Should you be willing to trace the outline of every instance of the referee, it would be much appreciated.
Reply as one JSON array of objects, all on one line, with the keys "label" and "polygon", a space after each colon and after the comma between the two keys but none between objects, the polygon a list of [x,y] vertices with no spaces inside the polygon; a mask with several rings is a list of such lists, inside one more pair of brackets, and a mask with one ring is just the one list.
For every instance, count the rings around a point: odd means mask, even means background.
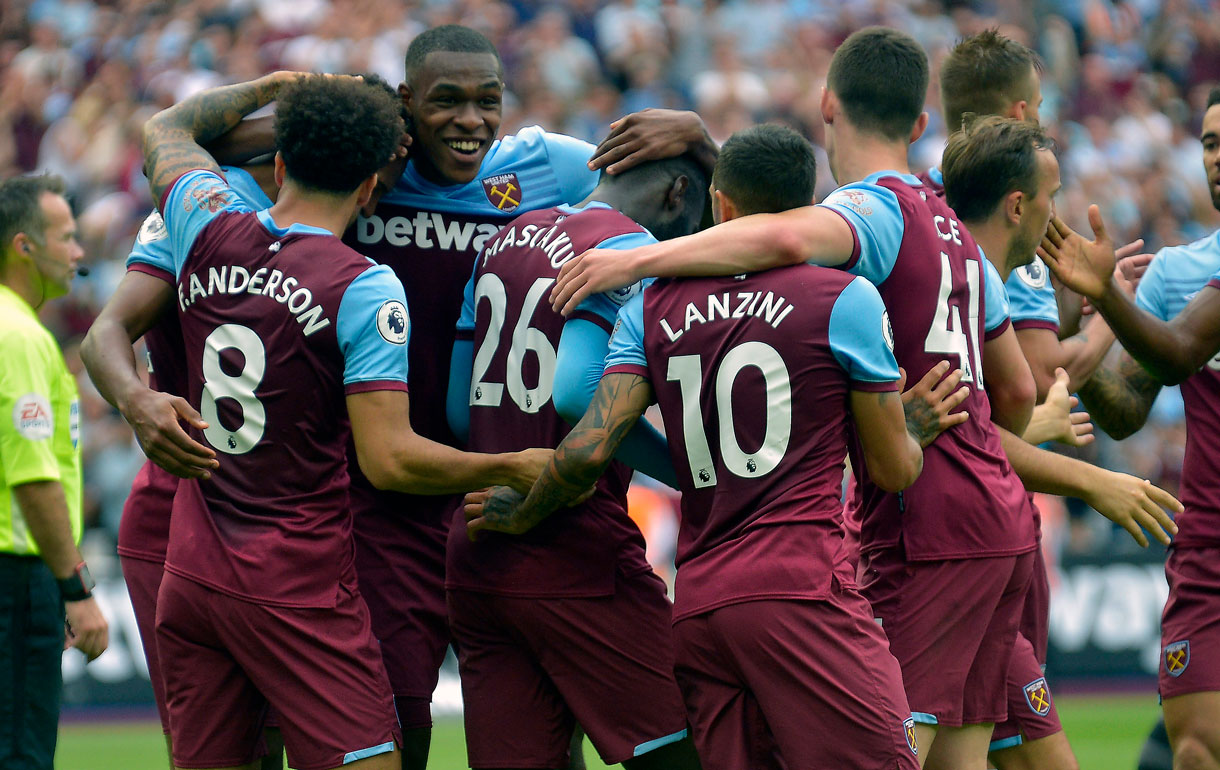
[{"label": "referee", "polygon": [[0,768],[7,770],[52,770],[55,750],[61,686],[61,655],[66,646],[77,646],[91,661],[106,650],[109,627],[91,593],[94,584],[76,546],[82,532],[78,394],[75,382],[52,335],[39,321],[35,312],[47,300],[66,294],[83,253],[76,239],[76,226],[58,176],[13,178],[0,182]]}]

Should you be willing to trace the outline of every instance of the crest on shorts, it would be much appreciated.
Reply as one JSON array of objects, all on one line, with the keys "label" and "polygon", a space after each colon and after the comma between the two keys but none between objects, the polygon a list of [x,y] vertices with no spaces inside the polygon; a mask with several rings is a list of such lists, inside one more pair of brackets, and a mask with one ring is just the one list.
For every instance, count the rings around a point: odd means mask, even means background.
[{"label": "crest on shorts", "polygon": [[903,722],[904,733],[908,746],[914,755],[918,756],[918,751],[917,738],[914,719],[909,717]]},{"label": "crest on shorts", "polygon": [[1190,648],[1189,639],[1168,644],[1164,649],[1164,660],[1166,672],[1171,676],[1176,677],[1181,675],[1190,662]]},{"label": "crest on shorts", "polygon": [[1026,701],[1032,711],[1039,716],[1045,716],[1049,713],[1051,704],[1049,691],[1044,676],[1024,686],[1023,690]]},{"label": "crest on shorts", "polygon": [[482,184],[486,196],[490,203],[500,211],[506,213],[510,213],[516,210],[522,201],[522,190],[517,175],[512,173],[498,175],[483,179]]}]

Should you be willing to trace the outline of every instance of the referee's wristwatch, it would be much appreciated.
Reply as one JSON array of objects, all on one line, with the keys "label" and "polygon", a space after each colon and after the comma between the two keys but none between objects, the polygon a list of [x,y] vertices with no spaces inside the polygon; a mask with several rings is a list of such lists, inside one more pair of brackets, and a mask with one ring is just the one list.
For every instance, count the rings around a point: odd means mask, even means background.
[{"label": "referee's wristwatch", "polygon": [[86,563],[82,561],[75,567],[73,575],[57,580],[62,597],[65,602],[81,601],[90,598],[96,584],[90,573]]}]

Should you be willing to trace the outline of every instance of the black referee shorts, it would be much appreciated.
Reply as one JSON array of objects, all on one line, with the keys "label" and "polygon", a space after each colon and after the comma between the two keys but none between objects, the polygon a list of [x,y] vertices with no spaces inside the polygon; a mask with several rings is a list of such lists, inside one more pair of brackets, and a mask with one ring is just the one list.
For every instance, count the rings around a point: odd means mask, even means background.
[{"label": "black referee shorts", "polygon": [[52,770],[56,743],[62,684],[61,662],[64,640],[64,609],[57,583],[41,558],[0,554],[0,768],[7,770]]}]

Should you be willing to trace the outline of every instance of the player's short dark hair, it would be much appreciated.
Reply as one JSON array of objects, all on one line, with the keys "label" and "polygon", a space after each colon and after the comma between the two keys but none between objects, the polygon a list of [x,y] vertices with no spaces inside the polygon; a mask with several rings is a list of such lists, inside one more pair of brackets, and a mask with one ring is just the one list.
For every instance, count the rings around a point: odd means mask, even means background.
[{"label": "player's short dark hair", "polygon": [[928,60],[924,51],[912,37],[900,31],[883,27],[867,27],[854,33],[843,42],[834,53],[827,76],[827,86],[838,98],[850,122],[861,130],[895,140],[907,137],[923,109],[929,78]]},{"label": "player's short dark hair", "polygon": [[[401,104],[402,101],[396,89],[386,80],[381,75],[370,72],[357,73],[366,84],[371,87],[382,91]],[[400,114],[405,120],[408,114],[404,103],[401,105]]]},{"label": "player's short dark hair", "polygon": [[67,190],[65,181],[59,175],[43,174],[36,176],[19,176],[0,181],[0,255],[20,232],[40,244],[44,241],[47,222],[40,201],[45,193],[63,196]]},{"label": "player's short dark hair", "polygon": [[443,25],[426,30],[414,38],[408,47],[405,58],[405,69],[407,82],[413,81],[424,64],[428,54],[439,51],[445,52],[489,54],[495,57],[501,68],[502,64],[499,54],[494,44],[484,35],[468,27],[457,25]]},{"label": "player's short dark hair", "polygon": [[952,132],[960,128],[965,114],[988,115],[1004,113],[1011,104],[1031,95],[1025,92],[1031,73],[1041,71],[1041,62],[1036,53],[1027,47],[1000,34],[997,29],[992,28],[959,41],[941,64],[939,79],[942,108],[948,130]]},{"label": "player's short dark hair", "polygon": [[1208,109],[1213,106],[1220,103],[1220,86],[1214,86],[1209,92],[1207,104]]},{"label": "player's short dark hair", "polygon": [[816,158],[811,143],[792,128],[776,124],[765,124],[751,127],[734,133],[721,148],[712,177],[714,186],[730,198],[743,215],[759,213],[774,213],[811,204],[816,184]]},{"label": "player's short dark hair", "polygon": [[964,222],[978,222],[990,216],[1005,197],[1016,190],[1034,196],[1039,182],[1038,150],[1053,150],[1053,143],[1043,129],[1034,123],[997,116],[988,116],[972,120],[967,116],[967,125],[949,137],[941,164],[946,201]]},{"label": "player's short dark hair", "polygon": [[603,169],[600,175],[599,185],[628,190],[634,195],[644,196],[645,200],[662,188],[668,189],[672,182],[680,176],[687,176],[688,184],[684,198],[684,218],[665,223],[638,218],[639,223],[649,229],[656,238],[663,240],[688,234],[696,229],[707,204],[708,189],[710,181],[708,169],[691,152],[677,156],[644,162],[611,176]]},{"label": "player's short dark hair", "polygon": [[389,161],[397,148],[403,131],[401,99],[355,79],[307,76],[281,89],[278,95],[275,122],[276,145],[284,160],[287,174],[294,182],[311,189],[336,194],[348,194]]}]

